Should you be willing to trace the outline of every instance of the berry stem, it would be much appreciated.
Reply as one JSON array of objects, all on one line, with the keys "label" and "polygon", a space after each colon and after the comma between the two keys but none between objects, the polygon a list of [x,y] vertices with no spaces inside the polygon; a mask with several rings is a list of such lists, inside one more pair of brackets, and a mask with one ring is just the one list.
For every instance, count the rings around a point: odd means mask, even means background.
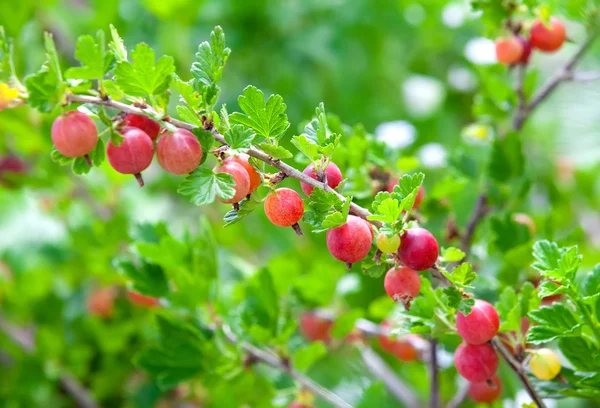
[{"label": "berry stem", "polygon": [[140,187],[144,187],[144,181],[142,177],[141,173],[136,173],[134,175]]},{"label": "berry stem", "polygon": [[303,232],[302,232],[301,228],[298,223],[296,223],[292,225],[292,227],[298,236],[303,236]]},{"label": "berry stem", "polygon": [[84,158],[87,164],[91,167],[92,167],[92,162],[90,157],[89,154],[85,154],[87,155],[84,155]]}]

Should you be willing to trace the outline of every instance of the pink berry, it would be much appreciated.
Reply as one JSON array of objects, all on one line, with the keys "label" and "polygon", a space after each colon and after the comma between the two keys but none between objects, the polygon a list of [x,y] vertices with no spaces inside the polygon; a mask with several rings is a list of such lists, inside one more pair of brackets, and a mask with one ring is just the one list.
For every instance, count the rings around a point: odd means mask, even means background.
[{"label": "pink berry", "polygon": [[90,153],[96,145],[98,138],[97,128],[93,120],[84,114],[78,111],[69,111],[57,118],[53,123],[51,132],[53,144],[60,153],[68,157],[81,157]]},{"label": "pink berry", "polygon": [[131,290],[127,290],[127,296],[132,304],[142,307],[147,308],[154,308],[160,306],[160,300],[154,297],[141,294]]},{"label": "pink berry", "polygon": [[122,134],[124,138],[123,142],[119,146],[115,146],[110,139],[107,144],[107,157],[110,164],[117,172],[124,174],[134,174],[142,187],[144,183],[140,173],[148,168],[152,161],[154,153],[154,146],[152,141],[146,133],[134,127],[127,127],[122,130]]},{"label": "pink berry", "polygon": [[566,31],[562,22],[558,19],[552,16],[549,23],[550,27],[547,27],[545,23],[539,20],[535,21],[531,29],[530,37],[532,46],[544,52],[554,52],[561,48],[566,39]]},{"label": "pink berry", "polygon": [[369,252],[372,242],[373,236],[372,230],[364,220],[353,215],[349,215],[345,224],[339,227],[327,231],[327,246],[331,254],[337,259],[350,264],[358,262],[364,259]]},{"label": "pink berry", "polygon": [[532,50],[532,45],[530,40],[520,36],[517,37],[521,43],[523,47],[523,51],[520,59],[518,62],[522,64],[527,64],[529,61]]},{"label": "pink berry", "polygon": [[426,270],[434,266],[438,256],[439,249],[438,244],[434,236],[428,230],[421,228],[413,228],[405,231],[401,238],[401,243],[398,252],[399,259],[408,267],[417,271],[421,271]]},{"label": "pink berry", "polygon": [[[502,392],[502,384],[500,380],[496,374],[487,381],[474,383],[471,383],[469,386],[468,393],[471,399],[476,402],[489,404],[497,400],[501,396]],[[491,384],[489,383],[491,380]]]},{"label": "pink berry", "polygon": [[476,300],[475,304],[472,308],[470,313],[466,316],[458,312],[456,318],[456,326],[459,334],[465,342],[476,345],[486,343],[497,334],[500,325],[499,316],[495,308],[487,302],[482,300]]},{"label": "pink berry", "polygon": [[518,37],[514,36],[503,38],[498,38],[495,42],[495,47],[496,55],[498,62],[508,65],[514,64],[520,61],[523,55],[524,51],[523,44]]},{"label": "pink berry", "polygon": [[463,343],[456,350],[454,359],[456,368],[459,374],[464,378],[471,382],[484,382],[491,378],[495,374],[498,367],[498,358],[495,351],[490,344],[474,345]]},{"label": "pink berry", "polygon": [[153,141],[157,139],[161,128],[159,123],[144,115],[127,114],[124,119],[124,125],[137,128],[145,132]]},{"label": "pink berry", "polygon": [[396,302],[401,302],[408,307],[410,303],[419,293],[421,285],[420,277],[417,272],[407,267],[400,267],[398,268],[391,268],[386,274],[384,281],[384,286],[387,294]]},{"label": "pink berry", "polygon": [[302,217],[304,213],[304,204],[299,194],[294,190],[287,188],[280,188],[269,194],[266,199],[264,205],[265,214],[270,221],[277,226],[288,227],[296,224]]},{"label": "pink berry", "polygon": [[300,322],[300,330],[305,338],[310,341],[322,341],[326,343],[331,342],[330,332],[334,324],[329,320],[319,317],[314,314],[309,312],[306,312],[302,314]]},{"label": "pink berry", "polygon": [[157,146],[157,156],[160,166],[166,171],[172,174],[179,175],[189,174],[199,166],[202,156],[202,149],[200,143],[194,134],[187,130],[183,129],[179,129],[174,132],[165,134],[159,139]]},{"label": "pink berry", "polygon": [[245,154],[242,154],[238,156],[231,156],[225,159],[224,163],[235,162],[243,166],[248,173],[250,180],[250,189],[249,194],[256,190],[260,186],[262,182],[261,176],[258,172],[249,162],[249,156]]},{"label": "pink berry", "polygon": [[243,166],[235,162],[222,163],[224,164],[216,171],[231,174],[233,177],[235,193],[233,197],[226,200],[222,200],[217,197],[219,201],[228,204],[237,203],[243,200],[248,195],[250,188],[250,178],[247,171],[245,170]]},{"label": "pink berry", "polygon": [[[327,177],[327,183],[330,188],[336,188],[341,182],[343,178],[342,174],[338,166],[334,162],[329,162],[327,168],[325,169],[325,173]],[[305,169],[303,173],[313,179],[318,180],[317,172],[314,169],[313,164],[309,164]],[[303,191],[307,196],[313,193],[314,187],[305,183],[301,183],[301,187]]]}]

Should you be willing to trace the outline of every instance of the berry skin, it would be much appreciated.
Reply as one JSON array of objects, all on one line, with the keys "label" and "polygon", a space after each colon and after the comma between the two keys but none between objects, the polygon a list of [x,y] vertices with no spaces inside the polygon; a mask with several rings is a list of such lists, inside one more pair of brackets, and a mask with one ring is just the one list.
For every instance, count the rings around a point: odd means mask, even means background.
[{"label": "berry skin", "polygon": [[408,362],[414,361],[418,359],[419,353],[417,349],[414,345],[415,340],[419,339],[419,336],[415,334],[408,334],[396,340],[396,344],[393,352],[401,361]]},{"label": "berry skin", "polygon": [[154,155],[154,146],[152,141],[148,135],[139,129],[132,127],[127,127],[122,130],[122,134],[124,138],[123,142],[119,146],[115,146],[110,139],[107,144],[107,157],[110,164],[116,171],[122,174],[134,174],[141,187],[144,185],[141,173],[150,166]]},{"label": "berry skin", "polygon": [[[415,198],[415,201],[413,207],[415,210],[419,208],[424,198],[425,192],[425,191],[422,185],[419,189]],[[387,185],[386,190],[390,193],[394,192],[394,187],[398,184],[399,180],[390,180]]]},{"label": "berry skin", "polygon": [[269,194],[265,201],[264,206],[266,216],[275,225],[283,227],[288,227],[297,223],[302,217],[304,213],[304,204],[299,194],[294,190],[287,188],[280,188]]},{"label": "berry skin", "polygon": [[421,283],[420,278],[417,272],[407,267],[401,267],[397,268],[391,268],[386,274],[384,281],[384,286],[387,294],[396,302],[402,302],[406,307],[410,307],[410,302],[419,294]]},{"label": "berry skin", "polygon": [[53,144],[60,153],[68,157],[81,157],[90,153],[96,145],[98,138],[97,128],[93,120],[84,114],[78,111],[70,111],[60,116],[53,122],[51,133]]},{"label": "berry skin", "polygon": [[249,162],[249,155],[244,154],[237,156],[231,156],[227,158],[224,162],[225,163],[231,162],[235,162],[243,166],[247,172],[249,176],[250,180],[250,189],[249,194],[256,190],[260,186],[262,182],[261,176],[258,172]]},{"label": "berry skin", "polygon": [[497,334],[500,325],[499,316],[495,308],[487,302],[482,300],[476,300],[471,312],[466,316],[460,312],[457,313],[456,320],[456,326],[459,334],[466,343],[477,345],[485,343],[491,339]]},{"label": "berry skin", "polygon": [[[342,174],[338,166],[334,162],[329,162],[327,167],[325,171],[327,178],[327,185],[333,189],[337,187],[341,182],[343,178]],[[313,179],[318,180],[317,173],[314,171],[313,164],[308,165],[303,172],[303,173]],[[307,196],[313,193],[314,187],[309,185],[305,183],[301,183],[301,187],[303,191]]]},{"label": "berry skin", "polygon": [[302,314],[300,322],[300,329],[304,337],[311,342],[320,341],[327,343],[331,341],[330,332],[334,322],[319,317],[309,312],[306,312]]},{"label": "berry skin", "polygon": [[399,235],[395,235],[388,237],[385,233],[381,232],[377,237],[376,243],[379,250],[383,253],[387,254],[392,253],[397,251],[400,245],[400,239]]},{"label": "berry skin", "polygon": [[544,52],[554,52],[561,48],[566,39],[566,31],[562,22],[556,18],[552,17],[550,19],[550,27],[546,26],[542,21],[535,21],[531,29],[530,38],[532,46]]},{"label": "berry skin", "polygon": [[179,129],[174,132],[163,135],[159,140],[157,146],[157,156],[160,166],[166,171],[172,174],[179,175],[189,174],[199,166],[202,156],[202,149],[200,143],[194,134],[187,130],[183,129]]},{"label": "berry skin", "polygon": [[372,230],[367,222],[360,218],[352,215],[349,215],[345,224],[339,227],[327,231],[327,246],[331,254],[337,259],[343,262],[350,264],[358,262],[364,259],[369,252],[372,242]]},{"label": "berry skin", "polygon": [[230,163],[225,163],[216,171],[231,174],[233,177],[235,193],[233,197],[226,200],[222,200],[217,197],[217,199],[223,203],[229,204],[241,202],[248,194],[250,187],[250,178],[247,171],[245,170],[243,166],[235,162],[228,162]]},{"label": "berry skin", "polygon": [[498,38],[495,43],[495,48],[497,60],[501,63],[508,65],[514,64],[520,61],[522,57],[525,50],[522,42],[515,36],[504,38]]},{"label": "berry skin", "polygon": [[438,244],[434,236],[428,230],[421,228],[413,228],[405,231],[401,238],[401,243],[398,252],[399,259],[408,267],[417,271],[422,271],[431,268],[435,263],[438,257],[438,253],[439,249]]},{"label": "berry skin", "polygon": [[483,382],[491,378],[495,373],[498,367],[498,358],[495,351],[492,346],[488,344],[476,345],[471,345],[463,342],[456,350],[454,359],[456,368],[458,372],[462,377],[471,382]]},{"label": "berry skin", "polygon": [[153,308],[158,307],[160,302],[157,298],[150,296],[143,295],[137,292],[130,290],[127,291],[127,296],[133,305],[142,307],[147,308]]},{"label": "berry skin", "polygon": [[87,309],[90,314],[94,315],[99,317],[106,318],[110,317],[113,313],[114,300],[115,294],[114,289],[109,287],[107,288],[99,288],[92,291],[87,300]]},{"label": "berry skin", "polygon": [[501,396],[502,392],[502,384],[498,376],[494,375],[490,380],[492,382],[491,386],[487,381],[475,383],[470,383],[468,393],[471,399],[476,402],[481,403],[491,403],[497,400]]},{"label": "berry skin", "polygon": [[521,64],[527,64],[529,61],[531,55],[532,49],[532,45],[530,40],[525,38],[526,37],[519,36],[517,37],[521,43],[523,47],[523,52],[522,52],[520,60],[518,62]]},{"label": "berry skin", "polygon": [[[386,335],[379,335],[378,338],[381,348],[390,353],[394,353],[396,342],[395,338],[392,338],[391,333]],[[389,321],[385,320],[379,325],[383,328],[388,332],[389,332],[391,325]]]},{"label": "berry skin", "polygon": [[560,372],[561,368],[561,364],[556,354],[551,349],[543,348],[533,352],[533,354],[530,360],[530,364],[531,370],[534,376],[541,380],[553,380]]},{"label": "berry skin", "polygon": [[161,128],[159,123],[144,115],[127,114],[124,119],[123,123],[127,126],[134,127],[139,129],[145,132],[153,141],[157,139]]}]

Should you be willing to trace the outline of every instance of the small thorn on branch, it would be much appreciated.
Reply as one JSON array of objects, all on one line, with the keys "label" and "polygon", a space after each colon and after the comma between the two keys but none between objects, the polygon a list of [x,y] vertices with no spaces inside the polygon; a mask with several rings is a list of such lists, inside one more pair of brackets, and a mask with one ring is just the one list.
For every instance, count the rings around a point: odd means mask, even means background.
[{"label": "small thorn on branch", "polygon": [[234,211],[238,212],[240,208],[239,203],[234,203],[232,204]]},{"label": "small thorn on branch", "polygon": [[144,187],[145,184],[143,179],[141,173],[136,173],[134,175],[140,187]]},{"label": "small thorn on branch", "polygon": [[303,232],[302,232],[301,228],[298,223],[296,223],[292,225],[292,227],[298,236],[303,236]]},{"label": "small thorn on branch", "polygon": [[276,185],[283,181],[287,176],[283,171],[281,171],[270,177],[269,181],[272,185]]}]

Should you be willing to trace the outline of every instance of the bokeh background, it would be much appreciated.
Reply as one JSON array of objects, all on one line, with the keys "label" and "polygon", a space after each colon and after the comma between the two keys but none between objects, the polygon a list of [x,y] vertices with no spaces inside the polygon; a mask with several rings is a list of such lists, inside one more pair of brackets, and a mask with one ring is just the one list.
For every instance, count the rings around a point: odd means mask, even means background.
[{"label": "bokeh background", "polygon": [[[496,126],[493,115],[482,115],[481,88],[501,98],[512,87],[507,69],[496,66],[491,32],[470,9],[466,1],[429,0],[425,2],[381,0],[95,0],[0,0],[0,23],[15,41],[17,70],[23,75],[36,71],[44,60],[43,31],[53,32],[65,67],[76,63],[72,56],[77,36],[116,27],[130,50],[137,42],[146,42],[158,52],[174,56],[179,76],[187,80],[197,47],[217,24],[222,26],[232,53],[223,75],[221,100],[231,112],[237,110],[237,97],[248,83],[284,97],[292,125],[286,136],[297,134],[320,101],[343,122],[374,134],[383,144],[381,155],[392,174],[418,170],[427,174],[425,212],[431,211],[429,228],[443,237],[449,212],[460,227],[466,223],[480,184],[476,160],[465,170],[464,155],[489,150],[489,140],[507,124]],[[300,240],[288,230],[271,226],[260,209],[238,225],[222,228],[225,206],[194,207],[175,192],[180,179],[166,175],[155,162],[145,174],[147,186],[140,190],[132,178],[115,173],[107,163],[82,178],[50,160],[52,116],[43,116],[26,107],[0,112],[0,157],[15,156],[25,162],[25,175],[0,173],[0,309],[4,318],[36,329],[37,350],[29,356],[0,334],[0,350],[9,363],[0,365],[0,406],[69,406],[69,399],[56,388],[57,374],[65,367],[89,386],[104,406],[149,406],[173,397],[132,366],[131,358],[153,333],[151,312],[132,307],[120,296],[115,317],[106,321],[86,314],[86,298],[96,286],[124,286],[125,278],[114,269],[112,259],[125,251],[135,224],[165,222],[174,236],[212,232],[218,246],[220,280],[231,292],[258,268],[264,266],[295,286],[307,305],[357,309],[365,317],[381,321],[389,311],[380,280],[363,276],[358,270],[349,273],[326,252],[323,235],[308,234]],[[600,82],[565,84],[535,113],[523,132],[527,169],[533,183],[530,194],[514,203],[514,208],[527,212],[538,222],[538,236],[580,244],[587,266],[600,261],[600,120]],[[367,391],[374,381],[349,349],[336,350],[313,370],[313,377],[354,401]],[[475,253],[490,259],[481,268],[484,292],[493,298],[496,289],[523,279],[529,272],[524,268],[511,269],[488,242],[482,242]],[[361,168],[363,149],[358,142],[337,154],[358,202],[373,196],[367,168]],[[567,44],[558,54],[533,58],[538,86],[573,52],[575,45]],[[424,396],[428,396],[425,366],[389,362]],[[586,70],[600,69],[600,47],[597,43],[580,66]],[[443,395],[448,399],[456,390],[453,368],[443,371]],[[567,22],[570,39],[581,40],[584,29],[575,22]],[[462,182],[451,183],[453,189],[433,188],[450,175]],[[506,396],[512,399],[520,385],[508,382]],[[472,124],[484,130],[481,140],[472,139]],[[396,406],[392,399],[382,399],[384,406]],[[297,188],[295,181],[286,179],[285,186]],[[301,168],[303,161],[291,162]]]}]

